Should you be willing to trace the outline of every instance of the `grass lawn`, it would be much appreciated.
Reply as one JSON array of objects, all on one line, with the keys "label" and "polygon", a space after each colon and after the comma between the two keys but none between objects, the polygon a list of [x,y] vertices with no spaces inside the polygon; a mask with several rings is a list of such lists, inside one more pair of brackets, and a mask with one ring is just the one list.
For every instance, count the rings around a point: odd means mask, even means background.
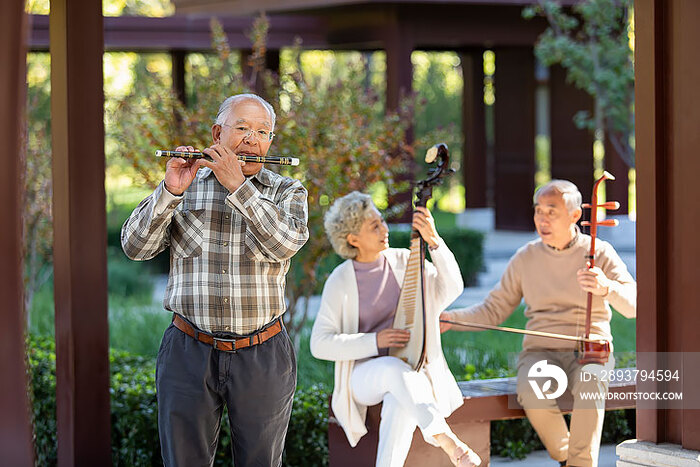
[{"label": "grass lawn", "polygon": [[[522,346],[522,335],[496,331],[469,332],[449,331],[442,335],[442,347],[449,367],[457,380],[478,379],[515,375],[515,363]],[[298,354],[298,373],[299,385],[304,387],[321,382],[329,387],[333,386],[333,362],[315,360],[311,355],[309,349],[309,338],[311,330],[311,322],[302,331],[301,345]],[[636,320],[625,318],[614,311],[611,326],[612,326],[616,355],[621,352],[635,352],[635,332]],[[502,325],[519,328],[525,328],[526,319],[523,314],[524,307],[520,306]],[[630,364],[629,358],[618,358],[618,365],[626,366]]]}]

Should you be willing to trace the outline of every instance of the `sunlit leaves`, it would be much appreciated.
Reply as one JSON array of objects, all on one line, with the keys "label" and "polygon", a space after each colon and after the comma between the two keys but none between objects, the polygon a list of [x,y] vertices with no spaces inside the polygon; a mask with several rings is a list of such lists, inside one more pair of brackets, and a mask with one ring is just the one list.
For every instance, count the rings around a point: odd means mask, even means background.
[{"label": "sunlit leaves", "polygon": [[523,16],[528,19],[539,15],[548,19],[549,27],[540,37],[535,49],[538,59],[547,66],[560,65],[567,70],[567,81],[591,95],[596,101],[597,114],[582,112],[576,113],[575,122],[578,127],[593,130],[602,129],[616,150],[630,166],[634,166],[634,146],[630,142],[634,129],[634,75],[632,37],[633,39],[632,0],[584,0],[570,9],[563,8],[554,0],[539,0],[536,5],[523,9]]}]

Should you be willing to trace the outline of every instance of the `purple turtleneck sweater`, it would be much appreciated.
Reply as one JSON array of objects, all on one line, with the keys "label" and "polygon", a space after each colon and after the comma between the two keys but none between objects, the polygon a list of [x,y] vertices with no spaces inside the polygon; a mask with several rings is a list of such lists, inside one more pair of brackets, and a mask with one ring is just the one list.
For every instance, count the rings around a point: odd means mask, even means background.
[{"label": "purple turtleneck sweater", "polygon": [[[392,327],[395,312],[400,294],[400,287],[385,257],[381,255],[375,262],[367,263],[353,261],[358,289],[359,321],[358,332],[363,333],[378,332],[384,329]],[[388,349],[379,349],[379,356],[388,355]]]}]

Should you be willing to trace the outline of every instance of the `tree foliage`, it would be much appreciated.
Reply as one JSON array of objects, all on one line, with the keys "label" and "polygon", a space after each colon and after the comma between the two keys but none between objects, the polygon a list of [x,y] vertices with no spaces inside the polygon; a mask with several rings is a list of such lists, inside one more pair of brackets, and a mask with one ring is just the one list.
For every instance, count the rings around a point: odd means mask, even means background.
[{"label": "tree foliage", "polygon": [[536,57],[547,66],[560,65],[567,70],[567,80],[593,97],[595,104],[595,114],[585,111],[578,112],[575,118],[576,126],[594,131],[602,130],[612,145],[630,167],[634,167],[634,149],[632,141],[634,130],[634,72],[633,55],[630,43],[633,35],[632,10],[632,0],[585,0],[568,9],[553,0],[538,0],[537,4],[524,9],[523,15],[526,19],[541,16],[548,20],[550,26],[539,38],[535,48]]},{"label": "tree foliage", "polygon": [[24,268],[24,311],[28,314],[35,293],[51,276],[53,231],[52,226],[52,176],[50,118],[50,84],[45,77],[35,77],[48,68],[48,54],[36,54],[28,61],[28,86],[27,125],[24,141],[24,170],[22,182],[23,188],[23,246]]},{"label": "tree foliage", "polygon": [[[213,44],[216,55],[207,60],[206,69],[190,70],[195,94],[187,97],[191,105],[183,105],[166,85],[156,89],[143,87],[152,80],[136,80],[134,91],[120,103],[111,118],[114,123],[112,134],[119,141],[118,152],[128,161],[147,184],[154,187],[163,177],[164,163],[153,156],[154,149],[175,147],[184,143],[202,149],[211,145],[210,128],[219,105],[225,97],[254,89],[256,80],[263,80],[266,95],[277,112],[276,134],[271,153],[283,156],[296,156],[302,160],[300,167],[274,169],[302,181],[308,191],[310,240],[293,259],[286,290],[288,302],[287,320],[292,331],[299,329],[306,320],[309,300],[318,281],[326,278],[316,276],[319,266],[334,255],[323,230],[323,214],[335,198],[354,190],[383,191],[387,196],[407,188],[406,183],[399,182],[399,177],[413,157],[415,145],[406,144],[406,132],[413,120],[413,98],[405,98],[398,112],[384,113],[377,93],[365,84],[365,65],[360,61],[351,65],[342,79],[315,81],[310,85],[300,65],[300,46],[291,49],[291,59],[278,76],[263,68],[268,20],[262,15],[255,23],[250,34],[253,51],[248,64],[253,70],[250,79],[244,80],[219,23],[212,20]],[[392,206],[393,210],[407,209],[407,206]]]}]

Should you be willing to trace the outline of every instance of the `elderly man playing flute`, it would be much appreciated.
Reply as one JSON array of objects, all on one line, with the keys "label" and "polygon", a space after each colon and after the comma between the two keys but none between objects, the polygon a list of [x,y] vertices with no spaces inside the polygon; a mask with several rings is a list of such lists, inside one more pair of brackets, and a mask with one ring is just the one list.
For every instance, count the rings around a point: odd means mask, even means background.
[{"label": "elderly man playing flute", "polygon": [[[291,258],[308,240],[307,217],[307,192],[300,182],[265,170],[260,162],[243,162],[238,156],[258,157],[267,155],[274,135],[275,113],[271,105],[254,94],[232,95],[222,103],[212,129],[212,146],[201,151],[212,160],[172,158],[167,163],[164,180],[134,211],[122,228],[122,248],[132,260],[148,260],[170,246],[170,271],[163,307],[173,313],[173,322],[165,331],[157,359],[156,376],[159,433],[165,466],[200,466],[213,464],[223,409],[227,405],[232,436],[232,448],[236,466],[280,466],[296,383],[296,356],[280,317],[285,311],[284,286]],[[192,146],[180,146],[177,151],[195,152]]]}]

